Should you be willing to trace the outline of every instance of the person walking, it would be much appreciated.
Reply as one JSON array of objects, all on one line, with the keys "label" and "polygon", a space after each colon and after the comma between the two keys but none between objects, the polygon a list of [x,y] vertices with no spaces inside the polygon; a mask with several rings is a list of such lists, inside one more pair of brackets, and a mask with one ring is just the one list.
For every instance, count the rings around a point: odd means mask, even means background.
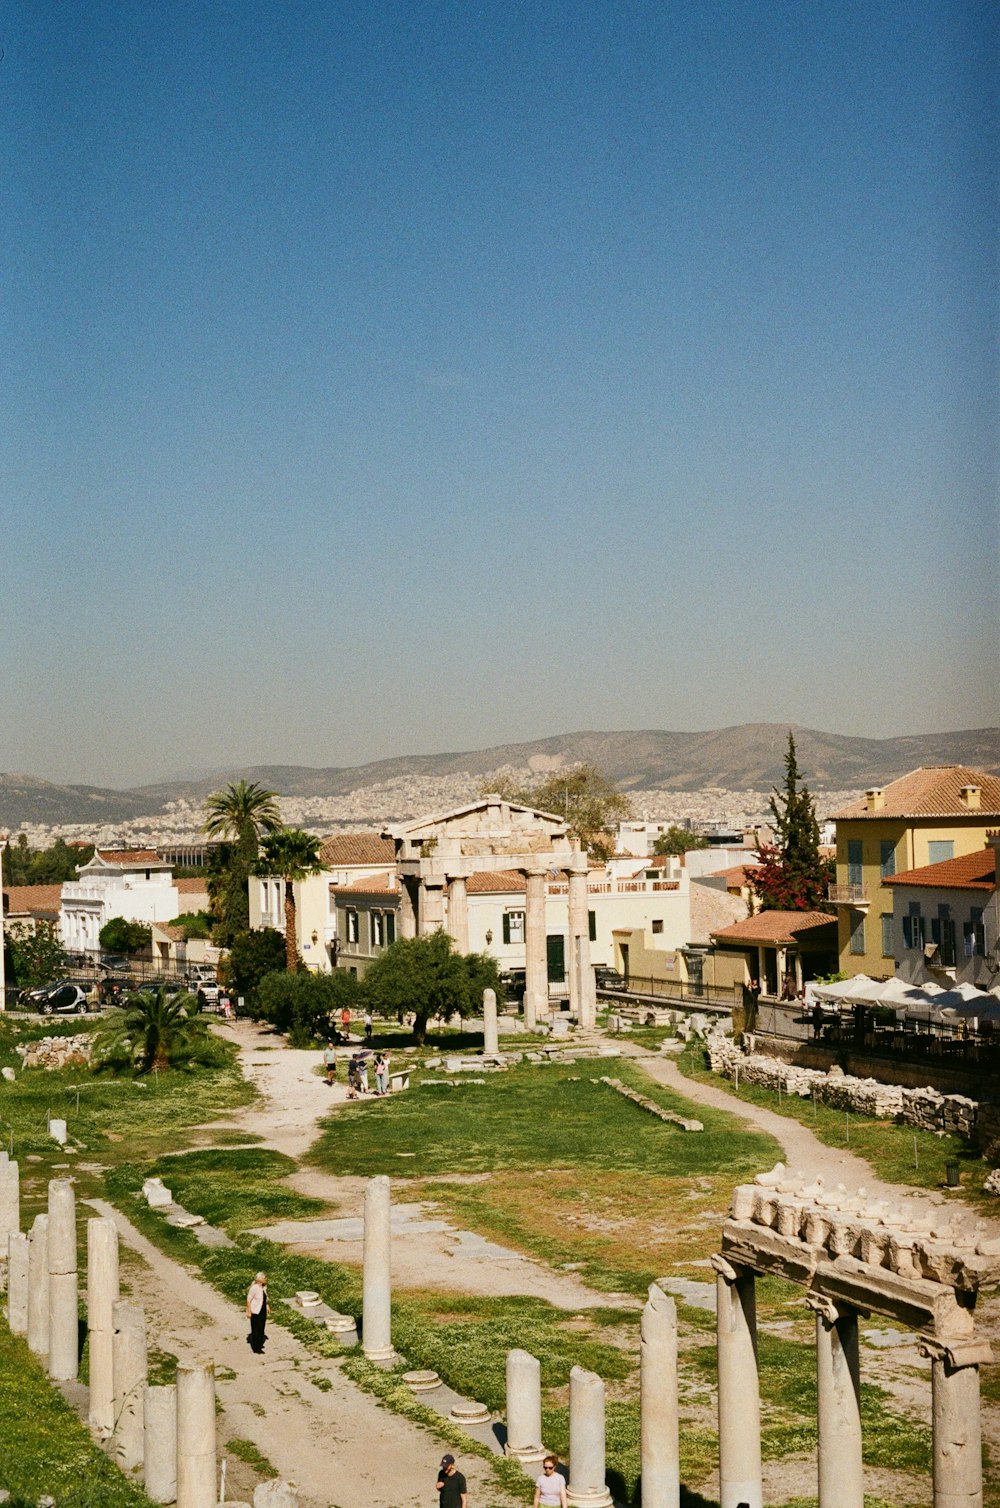
[{"label": "person walking", "polygon": [[351,1012],[349,1007],[345,1005],[342,1009],[341,1014],[341,1029],[344,1042],[348,1042],[350,1038],[351,1020]]},{"label": "person walking", "polygon": [[373,1018],[370,1010],[366,1010],[364,1016],[364,1034],[367,1042],[371,1043],[373,1031]]},{"label": "person walking", "polygon": [[325,1071],[325,1082],[330,1086],[334,1085],[336,1078],[336,1055],[333,1041],[329,1040],[323,1054],[323,1060]]},{"label": "person walking", "polygon": [[555,1456],[548,1455],[544,1458],[542,1474],[536,1479],[536,1487],[533,1508],[567,1508],[567,1493],[565,1479],[556,1469],[557,1464]]},{"label": "person walking", "polygon": [[441,1462],[436,1485],[439,1496],[439,1508],[467,1508],[467,1485],[465,1476],[457,1469],[454,1455],[445,1454]]},{"label": "person walking", "polygon": [[247,1339],[254,1354],[263,1354],[266,1340],[265,1329],[268,1312],[267,1280],[266,1273],[258,1271],[249,1289],[247,1296],[246,1312],[250,1322],[250,1333]]}]

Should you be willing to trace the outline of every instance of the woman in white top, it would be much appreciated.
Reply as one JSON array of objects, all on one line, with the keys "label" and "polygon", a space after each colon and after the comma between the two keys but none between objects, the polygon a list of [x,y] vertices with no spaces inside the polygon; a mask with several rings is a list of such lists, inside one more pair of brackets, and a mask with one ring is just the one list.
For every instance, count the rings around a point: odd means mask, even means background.
[{"label": "woman in white top", "polygon": [[536,1479],[536,1487],[533,1508],[567,1508],[567,1495],[564,1477],[556,1471],[556,1457],[548,1455],[543,1460],[543,1474]]},{"label": "woman in white top", "polygon": [[248,1291],[246,1312],[250,1322],[250,1333],[248,1340],[252,1350],[257,1354],[263,1354],[265,1342],[265,1328],[268,1311],[268,1302],[266,1286],[267,1280],[266,1273],[258,1271]]}]

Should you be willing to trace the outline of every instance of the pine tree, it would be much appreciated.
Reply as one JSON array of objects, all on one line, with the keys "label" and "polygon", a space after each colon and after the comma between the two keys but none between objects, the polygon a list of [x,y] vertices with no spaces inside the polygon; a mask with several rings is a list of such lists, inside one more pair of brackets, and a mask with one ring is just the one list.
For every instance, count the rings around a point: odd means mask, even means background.
[{"label": "pine tree", "polygon": [[783,791],[774,788],[769,804],[777,840],[772,844],[759,844],[757,851],[757,868],[748,875],[751,890],[761,910],[787,909],[800,910],[826,909],[827,886],[833,879],[833,865],[820,854],[819,830],[813,798],[806,785],[800,785],[794,736],[790,730],[785,761],[785,778]]}]

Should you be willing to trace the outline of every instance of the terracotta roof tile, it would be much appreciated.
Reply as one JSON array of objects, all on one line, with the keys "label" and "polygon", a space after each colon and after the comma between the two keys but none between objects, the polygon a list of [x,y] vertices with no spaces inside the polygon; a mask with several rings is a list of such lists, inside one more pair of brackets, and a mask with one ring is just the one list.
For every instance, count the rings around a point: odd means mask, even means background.
[{"label": "terracotta roof tile", "polygon": [[986,847],[974,853],[901,872],[883,879],[882,883],[888,885],[917,886],[952,889],[972,889],[992,892],[996,887],[996,850],[991,847]]},{"label": "terracotta roof tile", "polygon": [[115,864],[139,864],[160,865],[164,862],[156,851],[150,849],[118,850],[98,849],[97,854],[103,861]]},{"label": "terracotta roof tile", "polygon": [[331,887],[336,895],[347,893],[380,894],[399,895],[394,872],[377,874],[364,878],[358,879],[346,884],[335,885]]},{"label": "terracotta roof tile", "polygon": [[739,865],[712,872],[709,878],[724,878],[730,886],[738,885],[742,887],[747,884],[749,874],[761,867],[756,865]]},{"label": "terracotta roof tile", "polygon": [[514,892],[522,893],[526,891],[526,877],[517,870],[490,872],[475,872],[468,877],[467,890],[469,894],[509,893]]},{"label": "terracotta roof tile", "polygon": [[175,877],[172,882],[180,894],[203,894],[207,896],[207,877],[189,876],[191,877]]},{"label": "terracotta roof tile", "polygon": [[[897,818],[945,817],[1000,818],[1000,778],[965,766],[949,765],[945,766],[922,767],[890,783],[883,790],[884,805],[869,811],[866,797],[834,814],[835,821]],[[961,800],[960,791],[964,786],[978,786],[980,790],[980,806],[972,809]]]},{"label": "terracotta roof tile", "polygon": [[58,915],[61,903],[61,884],[53,885],[36,885],[4,887],[5,913],[16,914]]},{"label": "terracotta roof tile", "polygon": [[837,922],[835,917],[825,912],[784,910],[771,910],[758,913],[712,933],[713,939],[733,942],[789,944],[805,935],[812,934],[823,928],[832,927],[836,932]]},{"label": "terracotta roof tile", "polygon": [[320,849],[320,861],[327,867],[393,863],[395,859],[395,848],[392,841],[373,832],[364,832],[335,834],[325,839]]}]

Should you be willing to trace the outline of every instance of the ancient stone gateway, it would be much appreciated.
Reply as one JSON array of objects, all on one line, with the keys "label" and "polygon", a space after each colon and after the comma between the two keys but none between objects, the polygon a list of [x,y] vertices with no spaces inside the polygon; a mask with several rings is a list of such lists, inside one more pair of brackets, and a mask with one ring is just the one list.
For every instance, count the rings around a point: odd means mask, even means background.
[{"label": "ancient stone gateway", "polygon": [[919,1332],[921,1349],[932,1360],[933,1508],[982,1508],[979,1366],[993,1359],[989,1345],[974,1335],[974,1309],[980,1286],[1000,1280],[1000,1241],[984,1241],[950,1223],[952,1217],[907,1198],[893,1208],[871,1204],[864,1191],[826,1190],[819,1179],[809,1187],[779,1166],[734,1191],[731,1216],[723,1228],[721,1252],[712,1259],[717,1275],[718,1394],[721,1508],[762,1508],[759,1389],[755,1305],[755,1275],[774,1274],[801,1285],[816,1316],[819,1508],[863,1508],[858,1315],[883,1314]]},{"label": "ancient stone gateway", "polygon": [[545,910],[547,878],[567,874],[569,1009],[583,1026],[592,1026],[596,1019],[596,990],[590,958],[587,899],[588,860],[585,852],[568,838],[565,822],[555,816],[490,795],[475,803],[444,814],[389,828],[384,835],[393,839],[401,887],[400,928],[402,937],[427,935],[442,927],[452,936],[459,951],[469,951],[467,881],[472,874],[518,871],[526,878],[525,939],[526,987],[524,1004],[526,1025],[532,1030],[549,1008]]}]

